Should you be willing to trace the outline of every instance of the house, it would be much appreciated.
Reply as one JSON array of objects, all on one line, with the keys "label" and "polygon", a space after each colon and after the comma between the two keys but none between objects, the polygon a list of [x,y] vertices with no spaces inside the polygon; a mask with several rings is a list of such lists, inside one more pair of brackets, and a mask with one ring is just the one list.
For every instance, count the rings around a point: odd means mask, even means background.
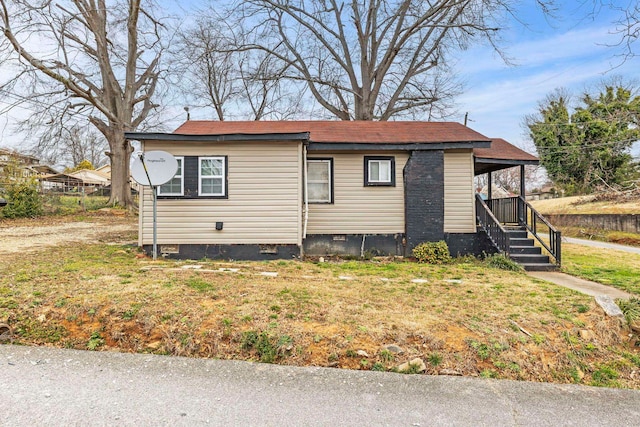
[{"label": "house", "polygon": [[0,181],[3,177],[6,179],[12,179],[5,175],[9,174],[13,175],[13,179],[20,178],[26,179],[52,173],[57,173],[54,169],[47,165],[41,164],[39,158],[29,155],[23,154],[13,150],[0,148]]},{"label": "house", "polygon": [[39,178],[44,191],[57,192],[76,192],[89,194],[110,184],[110,177],[98,171],[85,169],[67,173],[56,173],[43,176]]},{"label": "house", "polygon": [[[538,159],[502,140],[493,140],[459,123],[419,122],[319,121],[241,122],[188,121],[171,133],[125,133],[127,139],[140,141],[143,151],[160,150],[173,154],[178,161],[178,171],[172,180],[157,188],[157,240],[160,253],[168,257],[193,258],[267,259],[332,254],[377,254],[410,255],[412,248],[422,242],[445,240],[453,254],[478,254],[495,251],[491,238],[483,228],[479,228],[473,179],[475,175],[514,166],[537,163]],[[153,237],[151,192],[146,187],[140,199],[139,244],[150,252]]]},{"label": "house", "polygon": [[535,189],[526,196],[531,200],[546,200],[561,197],[562,191],[558,191],[556,187],[551,184],[548,184],[539,189]]}]

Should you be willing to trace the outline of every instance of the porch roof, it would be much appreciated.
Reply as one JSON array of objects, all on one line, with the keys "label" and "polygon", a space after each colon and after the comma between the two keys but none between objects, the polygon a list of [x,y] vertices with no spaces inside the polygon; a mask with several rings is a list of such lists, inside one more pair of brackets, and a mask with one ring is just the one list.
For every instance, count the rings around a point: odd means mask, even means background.
[{"label": "porch roof", "polygon": [[515,146],[500,138],[491,138],[491,148],[474,148],[473,152],[475,160],[475,175],[478,175],[520,165],[535,165],[539,164],[539,159],[535,156],[522,150]]}]

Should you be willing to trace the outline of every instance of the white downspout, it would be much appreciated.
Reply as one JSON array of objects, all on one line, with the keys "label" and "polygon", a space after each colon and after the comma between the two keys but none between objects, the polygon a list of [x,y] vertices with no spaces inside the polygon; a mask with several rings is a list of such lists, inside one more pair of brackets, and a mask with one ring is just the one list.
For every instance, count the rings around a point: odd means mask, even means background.
[{"label": "white downspout", "polygon": [[305,239],[307,234],[308,214],[308,195],[307,172],[307,146],[303,144],[303,168],[304,190],[304,208],[303,231],[303,239]]}]

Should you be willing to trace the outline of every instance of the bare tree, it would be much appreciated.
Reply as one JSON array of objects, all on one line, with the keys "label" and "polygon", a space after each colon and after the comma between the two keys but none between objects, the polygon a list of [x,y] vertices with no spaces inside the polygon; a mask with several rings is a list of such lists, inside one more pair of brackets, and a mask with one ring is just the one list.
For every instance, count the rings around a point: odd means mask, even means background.
[{"label": "bare tree", "polygon": [[38,105],[40,110],[55,118],[84,116],[104,136],[111,150],[105,154],[110,158],[112,169],[112,189],[109,203],[132,207],[132,200],[129,182],[129,156],[134,149],[124,137],[124,132],[135,130],[145,121],[155,106],[152,101],[160,76],[159,62],[164,49],[161,39],[162,24],[153,17],[150,3],[143,7],[142,0],[63,0],[56,2],[49,0],[0,0],[0,19],[3,35],[0,53],[5,60],[11,60],[16,70],[15,76],[5,85],[5,90],[25,91],[24,100]]},{"label": "bare tree", "polygon": [[640,3],[634,1],[622,2],[618,0],[594,0],[588,1],[582,0],[578,6],[587,6],[586,19],[595,21],[596,19],[600,18],[604,11],[614,12],[615,17],[610,20],[611,27],[610,34],[618,36],[618,41],[607,45],[615,51],[614,56],[618,57],[620,61],[613,68],[617,68],[629,59],[635,57],[634,46],[640,37]]},{"label": "bare tree", "polygon": [[213,109],[215,118],[220,121],[239,118],[253,120],[286,118],[298,113],[304,88],[296,90],[282,88],[282,77],[289,65],[283,64],[270,54],[259,51],[238,49],[245,44],[243,40],[244,34],[242,28],[233,27],[228,16],[221,16],[217,10],[210,9],[203,12],[193,25],[181,33],[175,55],[180,75],[179,84],[185,88],[184,92],[191,96],[194,105]]},{"label": "bare tree", "polygon": [[68,167],[76,166],[84,160],[86,160],[96,167],[102,166],[107,159],[105,152],[109,149],[108,144],[103,135],[96,132],[88,125],[74,124],[58,129],[54,126],[49,127],[53,132],[44,131],[41,135],[40,142],[34,151],[36,155],[50,164]]},{"label": "bare tree", "polygon": [[[220,29],[220,25],[214,25],[211,19],[205,18],[199,18],[193,27],[184,31],[179,37],[179,47],[176,51],[180,58],[180,71],[183,77],[182,82],[187,84],[189,88],[186,92],[192,96],[196,104],[213,108],[217,119],[221,121],[225,120],[225,111],[230,101],[238,92],[237,83],[237,70],[231,47],[233,43]],[[223,21],[215,19],[219,22]]]},{"label": "bare tree", "polygon": [[[472,41],[482,38],[497,47],[497,33],[505,13],[511,13],[510,0],[371,0],[367,1],[311,0],[248,0],[237,3],[236,11],[240,24],[254,40],[242,48],[262,50],[279,59],[288,66],[282,78],[304,82],[317,102],[334,116],[342,120],[383,120],[408,115],[430,118],[439,118],[448,114],[454,96],[461,88],[447,68],[448,54],[467,47]],[[539,5],[545,6],[548,1],[538,0]]]}]

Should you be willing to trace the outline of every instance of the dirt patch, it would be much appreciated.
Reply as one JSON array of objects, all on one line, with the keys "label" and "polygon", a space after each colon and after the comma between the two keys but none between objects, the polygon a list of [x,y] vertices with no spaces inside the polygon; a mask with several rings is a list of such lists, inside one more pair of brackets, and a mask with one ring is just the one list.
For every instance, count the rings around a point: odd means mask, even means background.
[{"label": "dirt patch", "polygon": [[25,220],[0,220],[0,253],[15,253],[34,252],[46,248],[80,242],[84,243],[106,241],[117,243],[134,240],[137,227],[136,219],[129,216],[115,215],[107,213],[95,213],[80,221],[71,221],[67,218],[56,217],[52,218],[47,217]]}]

